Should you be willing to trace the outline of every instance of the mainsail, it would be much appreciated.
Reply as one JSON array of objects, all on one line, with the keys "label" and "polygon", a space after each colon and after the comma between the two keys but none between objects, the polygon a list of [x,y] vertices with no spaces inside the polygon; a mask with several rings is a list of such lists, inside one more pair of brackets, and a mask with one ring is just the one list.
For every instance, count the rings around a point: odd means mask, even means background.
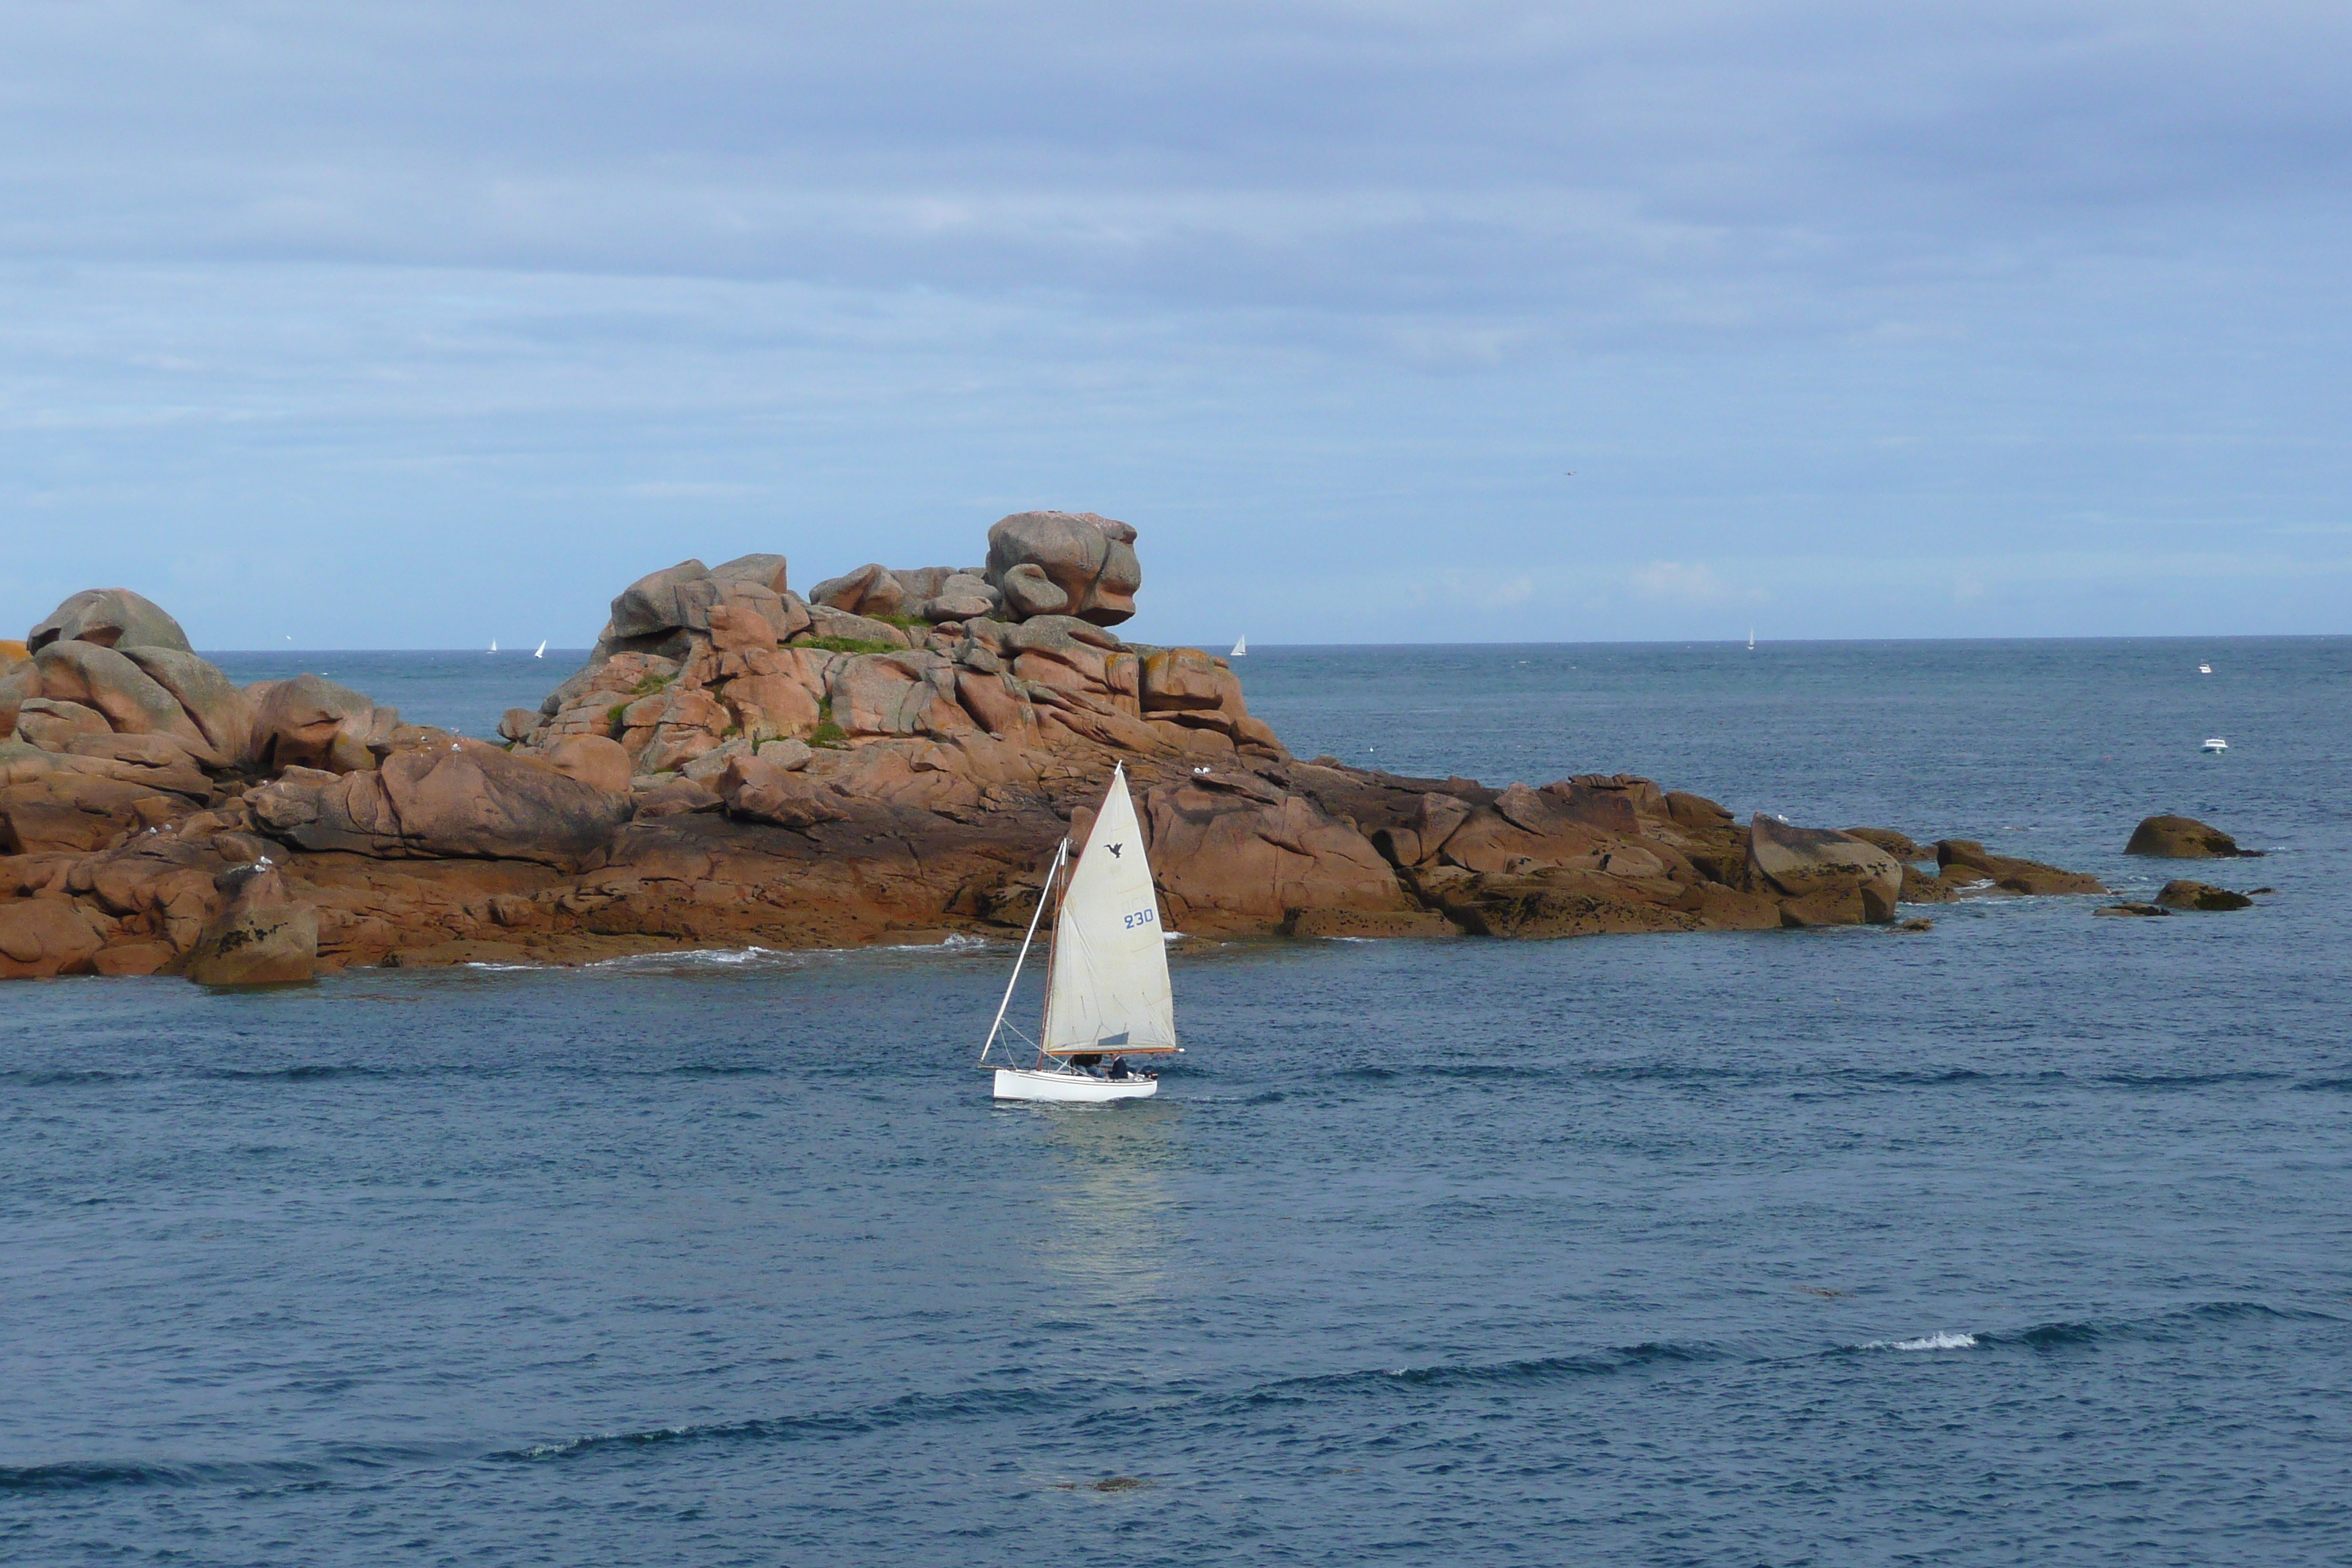
[{"label": "mainsail", "polygon": [[1055,1056],[1091,1051],[1168,1051],[1176,1048],[1172,1000],[1160,913],[1141,832],[1121,766],[1117,772],[1066,889],[1056,919],[1043,1047]]}]

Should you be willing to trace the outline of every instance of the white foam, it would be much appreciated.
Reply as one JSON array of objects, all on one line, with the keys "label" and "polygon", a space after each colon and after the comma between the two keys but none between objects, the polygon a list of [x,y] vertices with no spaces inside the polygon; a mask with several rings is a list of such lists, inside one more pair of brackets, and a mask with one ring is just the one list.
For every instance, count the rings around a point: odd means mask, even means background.
[{"label": "white foam", "polygon": [[1975,1348],[1979,1342],[1973,1334],[1939,1331],[1927,1336],[1906,1340],[1868,1342],[1860,1348],[1867,1350],[1888,1349],[1898,1351],[1935,1351]]}]

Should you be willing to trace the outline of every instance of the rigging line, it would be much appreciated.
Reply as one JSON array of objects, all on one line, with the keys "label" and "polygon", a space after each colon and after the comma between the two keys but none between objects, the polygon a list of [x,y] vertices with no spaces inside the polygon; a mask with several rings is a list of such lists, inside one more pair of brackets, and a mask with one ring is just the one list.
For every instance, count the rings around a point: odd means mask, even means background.
[{"label": "rigging line", "polygon": [[1039,900],[1026,932],[1020,953],[980,1058],[981,1064],[984,1064],[1001,1029],[1027,952],[1033,941],[1046,901],[1045,895],[1069,848],[1066,836],[1060,845],[1045,887],[1041,888]]},{"label": "rigging line", "polygon": [[[1061,921],[1062,904],[1066,897],[1066,877],[1062,900],[1056,900],[1056,921],[1048,932],[1049,944],[1047,978],[1041,1010],[1041,1024],[1036,1067],[1042,1070],[1046,1063],[1046,1055],[1043,1041],[1051,1037],[1054,963]],[[1055,862],[1055,869],[1059,870],[1066,865],[1070,839],[1066,835]],[[1055,874],[1049,871],[1047,889],[1055,886]],[[1036,916],[1033,916],[1033,930]]]}]

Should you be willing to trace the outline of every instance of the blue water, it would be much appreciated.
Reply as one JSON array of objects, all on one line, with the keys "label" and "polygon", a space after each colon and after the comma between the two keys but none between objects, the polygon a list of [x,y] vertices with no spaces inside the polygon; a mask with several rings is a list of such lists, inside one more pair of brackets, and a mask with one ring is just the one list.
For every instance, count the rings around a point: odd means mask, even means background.
[{"label": "blue water", "polygon": [[[1253,702],[1302,753],[1380,744],[1398,769],[1530,778],[1625,768],[1801,821],[1966,833],[2147,888],[2170,871],[2116,853],[2139,815],[2191,810],[2274,853],[2185,870],[2273,893],[2242,914],[2119,921],[2071,900],[1940,907],[1925,936],[1873,930],[1569,942],[1178,944],[1175,985],[1192,1050],[1154,1102],[1108,1110],[992,1109],[965,1066],[1005,959],[994,947],[635,960],[576,971],[360,971],[297,992],[211,996],[175,981],[58,981],[0,990],[0,1557],[27,1563],[2339,1563],[2352,1550],[2352,1045],[2337,893],[2352,866],[2346,793],[2352,641],[1723,647],[1260,651],[1244,662]],[[490,720],[514,699],[485,683],[451,703]]]}]

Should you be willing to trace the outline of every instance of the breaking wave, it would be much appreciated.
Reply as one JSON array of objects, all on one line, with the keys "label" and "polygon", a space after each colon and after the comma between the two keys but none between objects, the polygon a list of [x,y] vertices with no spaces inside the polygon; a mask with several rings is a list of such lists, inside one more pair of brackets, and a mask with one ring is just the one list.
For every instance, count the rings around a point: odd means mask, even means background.
[{"label": "breaking wave", "polygon": [[1944,1331],[1906,1340],[1867,1342],[1858,1347],[1862,1350],[1888,1350],[1906,1352],[1974,1349],[1980,1343],[1975,1334]]}]

